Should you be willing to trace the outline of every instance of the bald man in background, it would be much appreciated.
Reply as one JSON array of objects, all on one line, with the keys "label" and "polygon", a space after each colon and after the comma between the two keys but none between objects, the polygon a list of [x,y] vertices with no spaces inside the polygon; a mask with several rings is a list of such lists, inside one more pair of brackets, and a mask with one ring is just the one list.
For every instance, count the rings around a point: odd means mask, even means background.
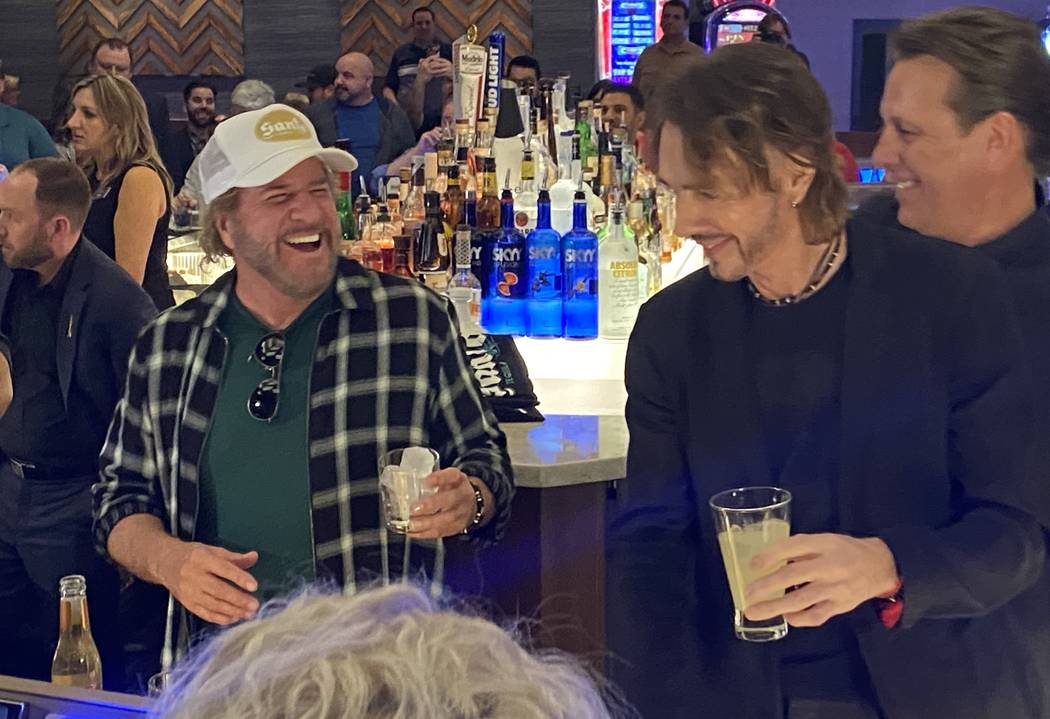
[{"label": "bald man in background", "polygon": [[322,145],[333,146],[339,138],[350,142],[349,150],[358,161],[358,169],[353,172],[352,187],[355,197],[359,189],[358,177],[364,177],[373,191],[371,174],[374,167],[388,163],[416,144],[415,132],[405,112],[395,103],[385,97],[373,95],[374,67],[372,61],[363,53],[349,52],[339,57],[336,63],[335,95],[322,102],[308,107],[305,113],[313,124]]}]

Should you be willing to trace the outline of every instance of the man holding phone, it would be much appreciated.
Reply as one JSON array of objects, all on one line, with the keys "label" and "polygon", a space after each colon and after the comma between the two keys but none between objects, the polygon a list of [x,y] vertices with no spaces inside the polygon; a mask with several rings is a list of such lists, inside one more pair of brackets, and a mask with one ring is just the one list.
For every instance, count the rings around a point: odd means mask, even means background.
[{"label": "man holding phone", "polygon": [[383,91],[384,97],[400,105],[409,116],[418,135],[440,125],[442,108],[446,94],[445,85],[450,85],[453,73],[451,44],[436,39],[435,15],[429,7],[423,6],[412,12],[412,41],[397,48],[390,63]]}]

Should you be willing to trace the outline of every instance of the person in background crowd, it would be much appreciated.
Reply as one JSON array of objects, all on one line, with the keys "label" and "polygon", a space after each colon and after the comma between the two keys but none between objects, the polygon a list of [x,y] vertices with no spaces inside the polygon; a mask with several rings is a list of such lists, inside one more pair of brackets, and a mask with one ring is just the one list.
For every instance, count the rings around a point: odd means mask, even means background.
[{"label": "person in background crowd", "polygon": [[186,127],[170,132],[164,147],[162,159],[166,168],[171,176],[173,187],[179,188],[183,186],[189,168],[208,140],[215,127],[217,94],[213,85],[203,80],[193,80],[183,88],[183,97],[187,119]]},{"label": "person in background crowd", "polygon": [[[250,110],[261,109],[275,102],[274,90],[267,84],[257,79],[248,79],[238,84],[231,93],[229,118]],[[202,191],[202,180],[200,172],[200,155],[198,154],[186,174],[185,181],[175,199],[176,204],[182,207],[193,209],[198,207]]]},{"label": "person in background crowd", "polygon": [[11,107],[18,107],[20,96],[20,77],[15,75],[3,75],[3,83],[2,92],[0,92],[0,102]]},{"label": "person in background crowd", "polygon": [[55,156],[57,152],[55,144],[42,124],[34,117],[28,113],[6,104],[0,103],[0,164],[6,167],[9,171],[22,162],[34,158]]},{"label": "person in background crowd", "polygon": [[752,39],[753,42],[762,42],[784,46],[796,53],[809,69],[811,65],[807,55],[798,50],[791,42],[791,32],[779,16],[769,13],[759,23],[757,32]]},{"label": "person in background crowd", "polygon": [[283,97],[281,102],[301,112],[305,111],[310,104],[310,99],[306,94],[295,91],[287,91]]},{"label": "person in background crowd", "polygon": [[142,285],[160,311],[175,303],[168,281],[166,260],[168,223],[172,190],[171,179],[160,158],[147,122],[145,105],[141,96],[128,79],[116,74],[91,76],[74,86],[72,97],[73,112],[68,124],[78,161],[85,169],[92,188],[92,204],[84,228],[84,234]]},{"label": "person in background crowd", "polygon": [[625,85],[615,84],[603,94],[601,102],[602,110],[602,119],[607,127],[614,127],[621,124],[627,129],[629,142],[633,145],[635,141],[637,131],[643,126],[645,117],[645,102],[644,97],[639,89],[633,85]]},{"label": "person in background crowd", "polygon": [[[72,113],[72,87],[79,81],[89,76],[112,73],[133,81],[133,61],[130,46],[119,38],[103,38],[95,46],[86,63],[86,72],[84,76],[68,82],[61,82],[56,85],[53,101],[52,122],[52,131],[59,142],[67,141],[66,124]],[[162,93],[147,93],[141,96],[145,104],[148,123],[158,150],[162,150],[169,130],[170,113],[167,100]]]},{"label": "person in background crowd", "polygon": [[412,121],[417,134],[421,134],[440,124],[441,110],[452,79],[452,49],[450,44],[437,39],[434,11],[428,7],[420,7],[412,12],[412,40],[396,49],[391,59],[382,94],[388,100],[401,106]]},{"label": "person in background crowd", "polygon": [[415,144],[416,137],[408,118],[399,105],[385,97],[375,97],[371,91],[374,70],[371,60],[361,53],[350,52],[341,56],[336,63],[337,75],[335,96],[316,105],[310,105],[305,114],[313,124],[321,144],[330,147],[339,139],[347,139],[358,164],[352,179],[352,190],[355,197],[360,190],[358,176],[370,181],[372,171],[375,167],[389,163]]},{"label": "person in background crowd", "polygon": [[[430,152],[436,152],[437,146],[441,140],[443,131],[442,127],[435,127],[421,135],[416,145],[405,152],[387,165],[379,165],[373,171],[373,176],[379,179],[389,177],[398,176],[402,168],[411,168],[413,157],[425,155]],[[442,125],[454,124],[454,104],[452,98],[448,98],[443,108]]]},{"label": "person in background crowd", "polygon": [[[558,651],[531,652],[522,647],[516,636],[485,619],[446,608],[410,584],[368,589],[353,596],[307,593],[265,608],[264,616],[225,632],[178,670],[173,686],[158,701],[157,716],[163,719],[276,719],[289,716],[310,716],[316,719],[382,719],[388,717],[486,717],[490,719],[606,719],[635,716],[600,679],[575,659]],[[269,668],[255,679],[251,667],[261,665]]]},{"label": "person in background crowd", "polygon": [[[904,22],[890,40],[892,62],[880,109],[885,124],[872,159],[886,170],[886,181],[897,185],[894,197],[874,200],[860,209],[859,216],[884,226],[899,227],[973,248],[997,262],[1007,274],[1027,356],[1033,371],[1034,432],[1037,437],[1031,465],[1039,492],[1026,506],[1050,528],[1050,446],[1044,439],[1050,432],[1050,380],[1045,369],[1050,363],[1050,223],[1045,212],[1041,182],[1050,172],[1050,98],[1040,88],[1050,82],[1050,63],[1035,26],[1025,18],[989,8],[959,8]],[[1042,716],[1050,712],[1050,635],[1040,623],[1029,627],[1032,643],[1042,649],[1032,664],[1031,698],[1042,697]],[[1038,591],[1026,595],[1035,606],[1045,609],[1050,590],[1050,567]]]},{"label": "person in background crowd", "polygon": [[687,6],[683,0],[667,0],[662,9],[660,22],[663,35],[658,42],[646,48],[637,59],[631,83],[639,88],[645,97],[649,97],[664,78],[675,72],[677,68],[689,60],[704,55],[704,49],[688,40]]},{"label": "person in background crowd", "polygon": [[[332,172],[354,170],[355,158],[339,149],[321,147],[307,118],[290,107],[275,105],[221,122],[202,154],[202,168],[217,168],[204,178],[205,213],[200,241],[207,256],[232,255],[236,267],[199,296],[160,316],[141,336],[132,354],[127,386],[102,453],[101,481],[95,486],[96,545],[135,576],[167,588],[179,606],[208,623],[227,625],[253,616],[263,599],[313,577],[330,578],[351,593],[365,577],[387,579],[423,573],[437,592],[443,576],[444,536],[497,541],[506,529],[514,487],[505,439],[474,381],[445,300],[417,282],[369,270],[336,254],[340,228],[332,187]],[[411,516],[408,539],[387,532],[381,521],[377,460],[389,449],[424,444],[437,451],[442,469],[426,479],[435,490]],[[169,638],[188,628],[182,621]]]},{"label": "person in background crowd", "polygon": [[317,104],[333,96],[335,91],[336,68],[330,64],[321,64],[313,67],[307,75],[304,82],[296,83],[295,88],[305,89],[310,104]]},{"label": "person in background crowd", "polygon": [[92,549],[90,487],[97,477],[99,452],[124,383],[128,357],[139,332],[157,312],[145,292],[95,246],[80,237],[90,203],[89,185],[77,165],[55,158],[30,160],[18,166],[0,186],[0,326],[10,345],[13,400],[0,420],[0,635],[0,673],[48,681],[58,632],[59,578],[73,573],[85,576],[89,587],[92,629],[102,658],[105,688],[124,689],[124,671],[117,612],[119,581],[116,570]]},{"label": "person in background crowd", "polygon": [[[614,676],[645,716],[840,719],[1038,719],[1046,716],[1048,677],[1039,671],[1050,619],[1046,611],[1046,542],[1031,497],[1046,486],[1028,472],[1031,423],[1030,378],[1006,278],[993,261],[971,250],[847,219],[847,195],[832,154],[831,110],[819,83],[788,50],[760,42],[727,46],[690,64],[659,91],[647,110],[647,137],[655,171],[676,195],[676,233],[700,242],[710,265],[661,292],[642,307],[629,343],[626,359],[628,463],[608,546],[612,651],[625,666]],[[756,579],[745,588],[745,617],[757,622],[783,617],[791,629],[779,642],[751,643],[735,638],[733,604],[708,499],[720,491],[747,486],[779,486],[791,491],[791,537],[767,546],[749,563]]]},{"label": "person in background crowd", "polygon": [[704,49],[706,41],[705,35],[706,27],[706,18],[713,9],[712,0],[689,0],[688,21],[689,21],[688,32],[689,40],[700,47]]},{"label": "person in background crowd", "polygon": [[507,66],[506,74],[508,79],[516,83],[521,93],[535,97],[538,92],[539,80],[542,76],[540,64],[536,58],[526,55],[520,55],[511,59]]},{"label": "person in background crowd", "polygon": [[603,79],[596,82],[591,88],[588,93],[588,99],[600,105],[603,96],[607,90],[618,85],[609,79]]}]

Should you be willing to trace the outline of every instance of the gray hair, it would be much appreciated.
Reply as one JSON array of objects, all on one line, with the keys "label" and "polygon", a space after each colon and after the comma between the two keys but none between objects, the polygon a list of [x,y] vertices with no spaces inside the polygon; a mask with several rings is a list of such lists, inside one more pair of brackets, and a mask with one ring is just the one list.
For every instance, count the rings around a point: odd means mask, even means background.
[{"label": "gray hair", "polygon": [[246,111],[261,109],[275,103],[275,93],[271,86],[262,81],[255,79],[247,79],[236,85],[231,95],[231,103]]},{"label": "gray hair", "polygon": [[444,608],[417,587],[396,585],[345,596],[310,591],[289,601],[268,603],[259,618],[222,632],[176,672],[171,687],[157,700],[156,715],[165,719],[499,719],[592,719],[637,716],[607,687],[600,690],[593,675],[578,662],[561,652],[530,653],[508,632],[487,620]]}]

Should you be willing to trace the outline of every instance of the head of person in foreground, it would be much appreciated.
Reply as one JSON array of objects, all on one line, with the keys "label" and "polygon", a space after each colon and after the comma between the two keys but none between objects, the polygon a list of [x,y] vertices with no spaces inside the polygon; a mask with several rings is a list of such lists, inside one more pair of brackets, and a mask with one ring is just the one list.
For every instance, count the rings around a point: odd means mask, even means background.
[{"label": "head of person in foreground", "polygon": [[160,699],[156,714],[164,719],[470,719],[582,719],[635,716],[609,690],[598,688],[590,673],[572,658],[554,651],[538,653],[525,650],[513,635],[487,620],[453,611],[409,584],[366,590],[353,596],[312,592],[266,606],[258,618],[223,632],[177,670],[172,685]]}]

